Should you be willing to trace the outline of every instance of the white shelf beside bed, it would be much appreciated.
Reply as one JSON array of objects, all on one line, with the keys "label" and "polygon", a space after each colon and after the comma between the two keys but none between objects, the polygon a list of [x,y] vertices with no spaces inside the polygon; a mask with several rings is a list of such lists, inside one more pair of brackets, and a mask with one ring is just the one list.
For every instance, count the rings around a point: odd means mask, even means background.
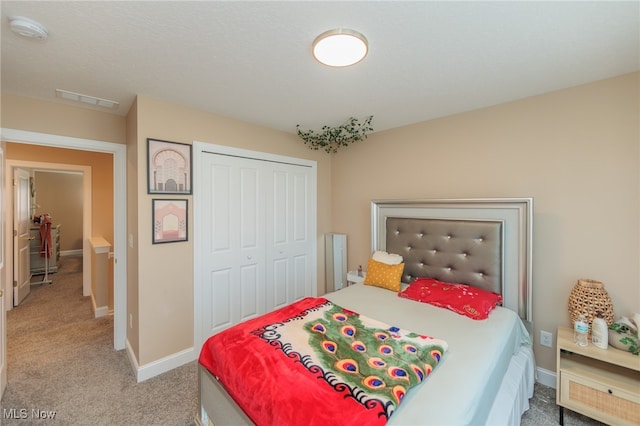
[{"label": "white shelf beside bed", "polygon": [[362,276],[359,276],[357,271],[349,271],[347,274],[347,286],[349,286],[353,284],[365,282],[364,281],[366,275],[366,272],[362,272]]}]

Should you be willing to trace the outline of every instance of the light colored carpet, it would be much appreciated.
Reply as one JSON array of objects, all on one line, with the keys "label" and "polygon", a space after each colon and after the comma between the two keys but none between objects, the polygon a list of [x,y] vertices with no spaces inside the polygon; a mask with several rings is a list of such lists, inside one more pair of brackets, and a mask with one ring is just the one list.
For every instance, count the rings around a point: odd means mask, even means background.
[{"label": "light colored carpet", "polygon": [[[533,397],[530,401],[530,409],[522,415],[521,426],[548,426],[559,425],[559,411],[558,407],[555,403],[556,397],[555,389],[536,383],[534,389],[534,393]],[[604,424],[567,409],[564,409],[564,426],[604,426]]]},{"label": "light colored carpet", "polygon": [[[197,366],[195,362],[137,384],[125,352],[113,350],[113,317],[93,318],[90,297],[82,297],[82,257],[64,257],[59,272],[50,275],[53,285],[32,286],[32,292],[20,306],[7,313],[7,337],[8,385],[0,405],[0,425],[56,424],[65,425],[194,425],[198,408],[197,385]],[[555,403],[555,390],[537,383],[530,408],[522,417],[522,426],[558,425],[558,409]],[[601,424],[565,409],[565,426],[593,426]],[[54,421],[39,419],[35,415],[39,409],[42,413],[55,412]],[[42,276],[36,276],[33,281],[41,281]]]},{"label": "light colored carpet", "polygon": [[[52,423],[68,425],[193,425],[198,408],[197,385],[197,368],[194,362],[138,384],[135,378],[125,351],[114,351],[113,346],[113,320],[111,316],[94,319],[90,297],[82,297],[82,257],[63,257],[59,272],[49,275],[54,284],[32,287],[32,292],[19,307],[7,312],[7,346],[8,384],[0,404],[0,425],[42,424],[43,420],[37,418],[38,411],[56,413]],[[43,276],[37,276],[31,281],[41,281]]]}]

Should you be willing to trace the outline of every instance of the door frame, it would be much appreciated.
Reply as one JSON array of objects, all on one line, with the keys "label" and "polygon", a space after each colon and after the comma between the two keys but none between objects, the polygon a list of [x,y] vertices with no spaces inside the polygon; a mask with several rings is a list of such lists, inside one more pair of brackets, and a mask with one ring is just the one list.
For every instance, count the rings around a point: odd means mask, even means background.
[{"label": "door frame", "polygon": [[[17,168],[27,169],[50,170],[58,170],[78,172],[83,173],[83,244],[82,248],[83,258],[83,296],[91,296],[91,249],[90,242],[92,225],[91,218],[91,187],[92,175],[90,166],[78,165],[59,163],[52,163],[23,160],[18,160],[6,159],[6,165],[7,173],[13,174],[13,170]],[[6,222],[6,231],[8,235],[14,224],[13,209],[7,211]],[[15,201],[12,196],[7,198],[6,202],[7,208],[12,208]],[[7,303],[6,310],[8,311],[13,308]]]},{"label": "door frame", "polygon": [[[126,203],[126,145],[109,142],[10,129],[0,128],[0,140],[4,141],[61,148],[108,153],[113,154],[114,188],[114,297],[114,349],[118,350],[125,349],[126,341],[127,248],[126,243],[127,238]],[[5,261],[5,293],[13,279],[13,266]],[[8,253],[7,248],[11,248],[8,242],[6,227],[14,223],[5,224],[4,243],[4,253]],[[90,229],[88,234],[84,236],[84,240],[92,238]],[[83,244],[83,255],[86,255],[85,247],[86,240]]]}]

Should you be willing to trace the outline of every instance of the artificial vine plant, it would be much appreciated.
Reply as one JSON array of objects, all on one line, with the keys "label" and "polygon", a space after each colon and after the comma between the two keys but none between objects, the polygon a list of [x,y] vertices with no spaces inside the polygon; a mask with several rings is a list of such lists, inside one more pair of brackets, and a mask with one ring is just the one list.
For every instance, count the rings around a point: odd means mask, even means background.
[{"label": "artificial vine plant", "polygon": [[371,124],[373,116],[370,116],[361,123],[358,119],[351,117],[342,125],[335,127],[323,126],[321,132],[317,133],[312,130],[302,131],[299,124],[296,127],[298,135],[310,149],[315,150],[322,149],[328,153],[336,153],[339,148],[349,146],[350,144],[367,138],[367,134],[373,131]]}]

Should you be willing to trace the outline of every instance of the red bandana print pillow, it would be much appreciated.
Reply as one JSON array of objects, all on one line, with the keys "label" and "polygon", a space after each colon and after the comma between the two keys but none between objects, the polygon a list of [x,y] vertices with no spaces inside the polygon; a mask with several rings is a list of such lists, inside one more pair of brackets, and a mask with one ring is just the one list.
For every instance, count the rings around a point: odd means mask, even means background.
[{"label": "red bandana print pillow", "polygon": [[488,318],[489,313],[498,305],[502,303],[502,296],[498,294],[474,287],[462,284],[456,284],[443,282],[430,278],[418,278],[406,288],[397,296],[449,309],[459,314],[478,320]]}]

